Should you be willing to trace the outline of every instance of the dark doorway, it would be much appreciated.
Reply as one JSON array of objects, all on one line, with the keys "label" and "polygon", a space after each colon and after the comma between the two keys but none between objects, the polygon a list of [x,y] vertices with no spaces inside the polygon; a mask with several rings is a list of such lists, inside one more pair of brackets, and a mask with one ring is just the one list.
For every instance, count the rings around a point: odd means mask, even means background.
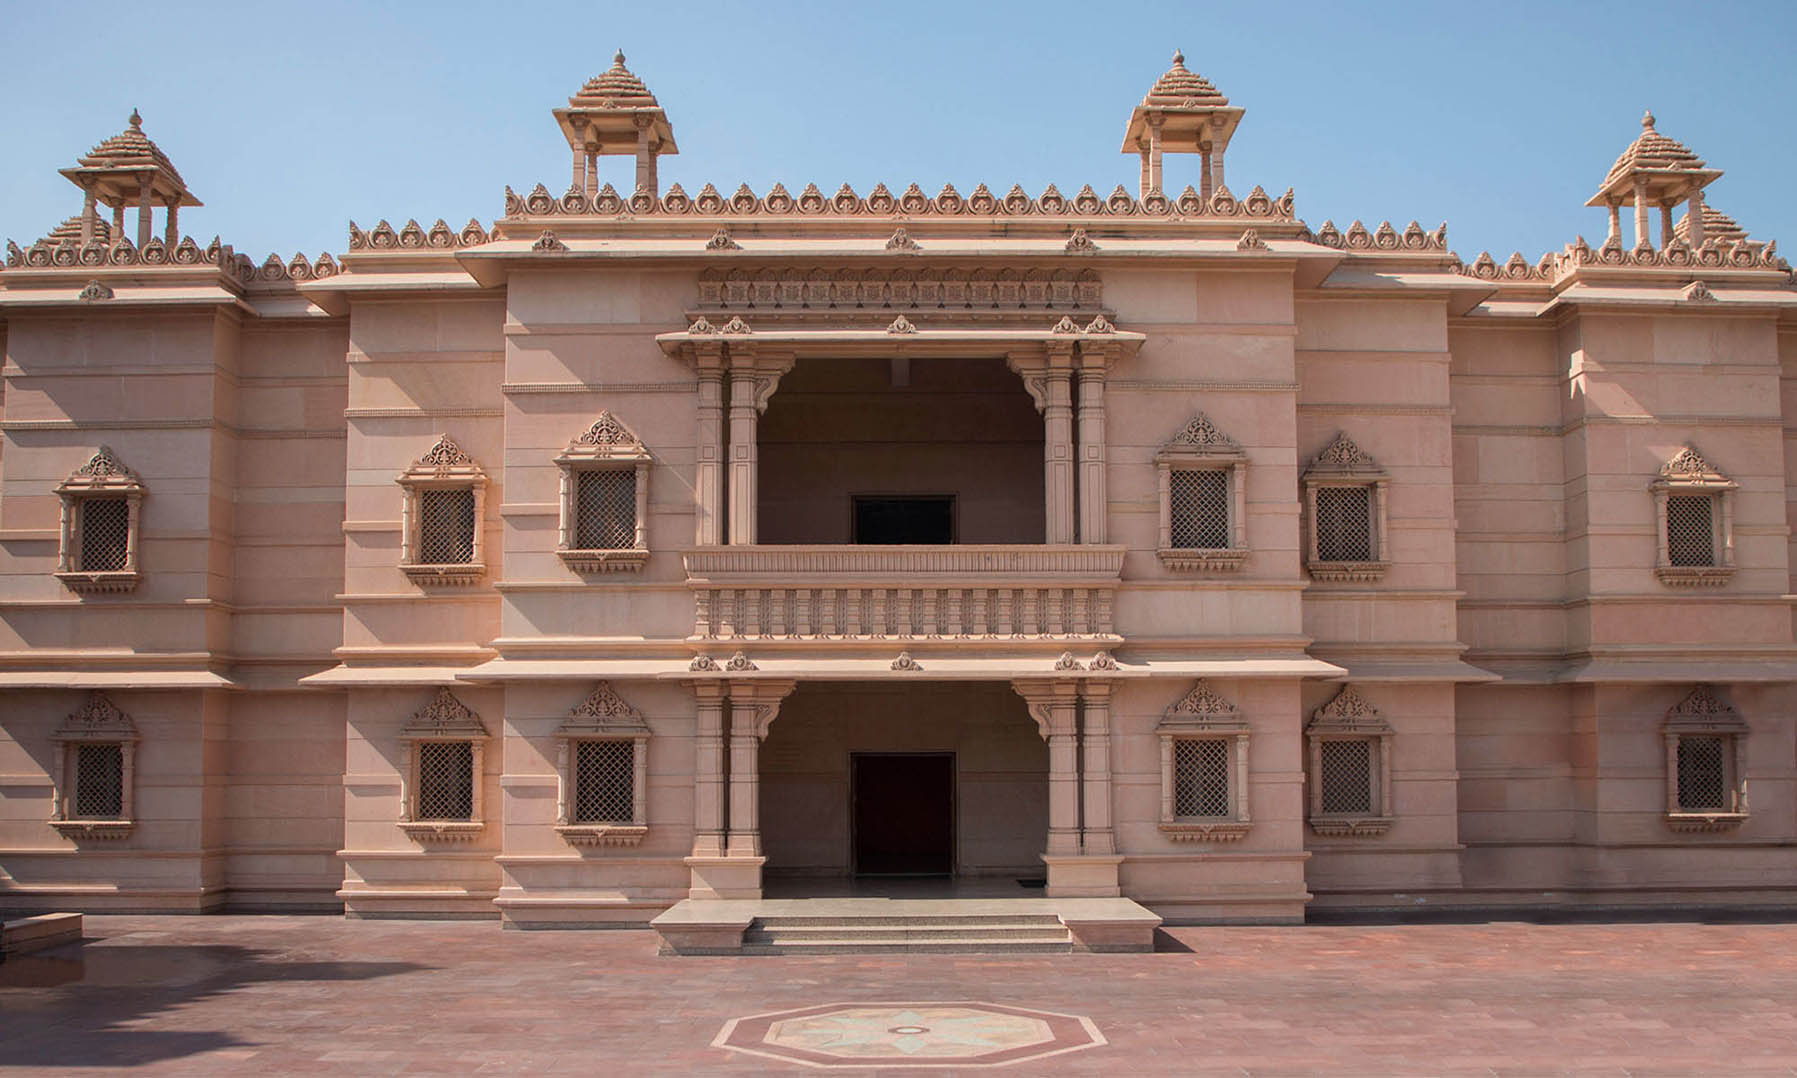
[{"label": "dark doorway", "polygon": [[895,545],[900,544],[948,545],[955,542],[954,513],[954,496],[890,496],[858,495],[853,497],[852,542],[859,544]]},{"label": "dark doorway", "polygon": [[954,820],[954,754],[851,754],[851,784],[854,868],[857,875],[952,875]]}]

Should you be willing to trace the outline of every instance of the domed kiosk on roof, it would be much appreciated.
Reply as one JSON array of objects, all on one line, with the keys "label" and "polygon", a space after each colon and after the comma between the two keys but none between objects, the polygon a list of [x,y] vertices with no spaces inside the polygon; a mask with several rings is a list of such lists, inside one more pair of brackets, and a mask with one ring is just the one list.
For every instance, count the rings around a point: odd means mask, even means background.
[{"label": "domed kiosk on roof", "polygon": [[1661,244],[1669,243],[1675,234],[1670,211],[1682,200],[1689,203],[1693,225],[1683,237],[1691,246],[1701,246],[1705,239],[1702,189],[1724,173],[1707,167],[1705,161],[1681,143],[1656,131],[1654,114],[1646,112],[1641,121],[1643,131],[1615,161],[1597,193],[1585,205],[1609,209],[1609,240],[1620,243],[1619,207],[1631,204],[1635,209],[1635,247],[1651,245],[1648,226],[1648,207],[1659,206],[1662,218]]},{"label": "domed kiosk on roof", "polygon": [[112,236],[122,237],[124,210],[133,205],[139,209],[136,243],[140,248],[151,240],[151,208],[160,203],[166,210],[166,242],[173,244],[178,237],[178,209],[183,206],[199,207],[203,204],[190,192],[169,157],[142,131],[142,118],[134,108],[124,131],[107,139],[79,158],[76,166],[60,170],[62,175],[84,190],[85,196],[79,240],[85,243],[97,238],[99,231],[92,223],[98,223],[98,204],[113,208]]},{"label": "domed kiosk on roof", "polygon": [[1245,110],[1229,105],[1229,100],[1209,80],[1185,67],[1183,52],[1175,52],[1172,66],[1158,80],[1133,111],[1126,130],[1121,152],[1141,155],[1140,195],[1145,198],[1152,192],[1163,191],[1162,156],[1165,152],[1201,154],[1200,193],[1207,202],[1215,190],[1224,186],[1223,154]]},{"label": "domed kiosk on roof", "polygon": [[678,154],[672,128],[657,99],[640,78],[627,69],[623,52],[618,50],[609,69],[586,81],[565,107],[553,110],[573,152],[571,190],[590,196],[598,192],[597,158],[606,155],[634,155],[637,163],[633,187],[658,195],[657,160],[661,154]]}]

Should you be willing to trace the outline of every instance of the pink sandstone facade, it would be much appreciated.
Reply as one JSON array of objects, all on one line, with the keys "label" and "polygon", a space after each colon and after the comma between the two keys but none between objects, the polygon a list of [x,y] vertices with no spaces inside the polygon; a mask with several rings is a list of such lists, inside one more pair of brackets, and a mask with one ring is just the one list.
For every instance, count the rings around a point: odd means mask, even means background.
[{"label": "pink sandstone facade", "polygon": [[0,282],[4,377],[0,498],[0,909],[172,910],[338,908],[356,916],[481,916],[517,925],[643,923],[681,899],[791,893],[859,872],[1045,879],[1048,896],[1127,896],[1172,921],[1298,921],[1312,907],[1791,905],[1797,882],[1797,680],[1790,523],[1797,506],[1797,293],[1788,264],[1703,200],[1718,172],[1646,121],[1590,203],[1608,214],[1606,237],[1530,261],[1460,260],[1437,229],[1305,223],[1286,194],[1224,180],[1225,155],[1244,113],[1178,59],[1130,116],[1122,150],[1142,161],[1137,191],[663,188],[656,164],[677,149],[669,119],[621,57],[554,113],[571,151],[571,181],[512,193],[494,224],[353,227],[346,253],[253,260],[182,236],[177,211],[200,204],[137,119],[64,173],[84,194],[82,213],[8,258]]}]

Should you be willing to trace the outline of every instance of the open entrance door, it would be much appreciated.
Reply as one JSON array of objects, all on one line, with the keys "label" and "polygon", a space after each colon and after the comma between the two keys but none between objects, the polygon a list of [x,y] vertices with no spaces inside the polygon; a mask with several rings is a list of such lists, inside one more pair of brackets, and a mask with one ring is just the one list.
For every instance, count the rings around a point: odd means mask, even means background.
[{"label": "open entrance door", "polygon": [[855,874],[866,876],[951,876],[954,862],[954,755],[950,753],[917,754],[883,753],[857,753],[851,755],[852,836]]}]

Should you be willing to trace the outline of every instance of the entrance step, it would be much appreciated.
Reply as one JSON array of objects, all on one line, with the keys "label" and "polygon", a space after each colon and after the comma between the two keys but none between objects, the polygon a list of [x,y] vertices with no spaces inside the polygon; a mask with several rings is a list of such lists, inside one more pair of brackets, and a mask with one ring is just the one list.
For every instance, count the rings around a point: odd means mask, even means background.
[{"label": "entrance step", "polygon": [[1064,953],[1076,951],[1151,951],[1160,918],[1129,899],[957,899],[913,900],[816,898],[760,900],[684,900],[652,921],[666,954],[1019,953]]}]

